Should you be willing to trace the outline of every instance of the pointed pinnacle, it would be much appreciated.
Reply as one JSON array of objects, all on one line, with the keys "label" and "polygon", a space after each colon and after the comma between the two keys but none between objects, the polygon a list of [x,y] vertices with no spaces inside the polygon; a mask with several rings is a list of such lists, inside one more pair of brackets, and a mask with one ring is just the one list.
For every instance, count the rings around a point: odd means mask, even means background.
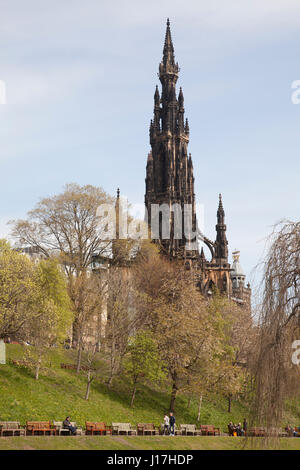
[{"label": "pointed pinnacle", "polygon": [[167,21],[167,26],[166,30],[164,47],[163,52],[163,60],[164,64],[169,63],[173,65],[174,63],[174,49],[172,41],[169,18]]}]

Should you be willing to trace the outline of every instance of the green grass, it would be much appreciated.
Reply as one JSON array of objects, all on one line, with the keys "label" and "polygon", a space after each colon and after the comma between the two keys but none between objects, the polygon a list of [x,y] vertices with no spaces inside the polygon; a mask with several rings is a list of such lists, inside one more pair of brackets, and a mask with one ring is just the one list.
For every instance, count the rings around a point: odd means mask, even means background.
[{"label": "green grass", "polygon": [[[152,422],[158,426],[162,421],[164,414],[169,409],[170,390],[163,390],[142,386],[137,393],[134,408],[130,408],[130,388],[126,380],[117,380],[112,389],[108,389],[105,383],[107,368],[105,363],[102,359],[103,373],[99,380],[92,383],[89,400],[85,401],[86,378],[84,373],[78,374],[74,371],[60,369],[60,362],[75,363],[75,352],[71,350],[60,351],[56,350],[51,351],[47,370],[41,373],[38,381],[35,380],[31,371],[11,364],[8,359],[22,359],[24,354],[24,347],[17,345],[7,345],[7,365],[0,365],[0,420],[17,420],[24,424],[29,420],[63,420],[67,414],[81,426],[85,426],[85,421],[103,421],[110,425],[112,421],[119,422],[130,422],[134,424],[141,422]],[[235,421],[241,421],[247,414],[247,408],[242,404],[236,401],[232,404],[232,413],[227,413],[227,401],[219,396],[203,400],[201,415],[201,424],[213,424],[220,427],[223,431],[227,431],[227,424],[230,420]],[[188,408],[187,399],[180,394],[176,401],[176,423],[196,423],[197,404],[194,400]]]},{"label": "green grass", "polygon": [[[173,438],[166,436],[145,437],[123,436],[93,436],[71,437],[60,437],[56,436],[46,437],[37,436],[35,437],[8,437],[0,438],[0,450],[103,450],[243,450],[245,441],[244,438],[216,437],[183,437],[177,436]],[[290,450],[300,450],[300,438],[282,438],[275,449]]]},{"label": "green grass", "polygon": [[[85,421],[123,422],[130,422],[134,425],[140,422],[150,422],[158,425],[162,422],[164,414],[169,409],[170,390],[143,386],[138,390],[134,408],[130,408],[130,387],[125,379],[119,379],[110,390],[106,385],[107,363],[103,358],[98,358],[103,372],[99,379],[92,384],[89,400],[85,401],[86,378],[84,373],[77,374],[73,371],[61,369],[60,363],[75,363],[76,352],[71,350],[52,350],[49,355],[48,368],[42,372],[38,381],[36,381],[31,370],[10,364],[9,359],[23,359],[25,348],[19,345],[7,345],[7,365],[0,365],[0,420],[16,420],[24,424],[29,420],[62,420],[68,415],[81,426],[85,426]],[[199,438],[181,437],[172,438],[156,437],[149,438],[139,437],[88,437],[71,438],[65,437],[21,437],[0,439],[0,448],[23,448],[27,446],[35,448],[87,448],[120,449],[125,448],[152,449],[186,449],[235,448],[242,440],[223,437],[219,438],[203,437]],[[233,400],[231,413],[227,413],[227,399],[212,396],[203,400],[200,423],[205,424],[213,424],[226,432],[228,421],[238,422],[248,415],[247,405]],[[189,408],[186,397],[179,395],[176,401],[176,423],[197,423],[197,402],[193,400]],[[291,405],[289,421],[296,425],[300,409],[294,404]],[[297,446],[300,439],[289,439],[285,445],[282,439],[282,446]]]}]

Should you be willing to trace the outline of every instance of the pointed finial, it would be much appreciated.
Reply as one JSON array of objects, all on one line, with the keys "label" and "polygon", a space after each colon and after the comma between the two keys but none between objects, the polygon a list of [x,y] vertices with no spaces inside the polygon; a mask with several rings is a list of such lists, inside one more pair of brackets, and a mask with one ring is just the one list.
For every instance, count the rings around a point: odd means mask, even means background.
[{"label": "pointed finial", "polygon": [[225,214],[222,201],[222,195],[220,192],[219,197],[219,204],[217,213],[218,223],[219,224],[224,224],[224,220]]},{"label": "pointed finial", "polygon": [[186,117],[185,126],[185,133],[188,134],[189,134],[189,129],[190,131],[189,126],[188,120]]},{"label": "pointed finial", "polygon": [[163,62],[166,66],[167,63],[174,65],[174,49],[172,41],[169,18],[168,20],[167,18],[167,26],[166,30],[164,47],[163,52]]},{"label": "pointed finial", "polygon": [[178,103],[180,107],[183,107],[184,103],[184,98],[182,90],[182,88],[181,86],[179,91],[178,98]]},{"label": "pointed finial", "polygon": [[160,96],[158,87],[156,84],[156,87],[154,97],[154,101],[156,106],[159,106],[160,100]]},{"label": "pointed finial", "polygon": [[117,199],[119,199],[120,195],[120,190],[121,189],[117,188]]}]

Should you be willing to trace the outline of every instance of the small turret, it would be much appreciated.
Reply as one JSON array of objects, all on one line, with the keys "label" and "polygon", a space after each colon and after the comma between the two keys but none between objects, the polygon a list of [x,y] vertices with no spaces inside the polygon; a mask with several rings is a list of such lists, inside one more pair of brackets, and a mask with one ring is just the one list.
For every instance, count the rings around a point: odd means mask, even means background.
[{"label": "small turret", "polygon": [[180,108],[183,108],[184,104],[184,98],[181,86],[180,89],[178,97],[178,104]]},{"label": "small turret", "polygon": [[246,277],[242,268],[239,261],[240,255],[240,251],[235,250],[232,254],[233,256],[232,270],[230,275],[231,275],[233,289],[234,288],[244,287],[245,280],[245,276]]},{"label": "small turret", "polygon": [[188,120],[186,117],[185,126],[185,133],[188,134],[189,134],[190,128],[189,130],[189,125]]},{"label": "small turret", "polygon": [[160,102],[160,96],[158,86],[156,85],[155,93],[154,96],[154,100],[155,106],[158,106],[159,108]]},{"label": "small turret", "polygon": [[226,235],[225,214],[222,201],[222,196],[223,195],[219,194],[219,204],[217,214],[217,220],[216,231],[217,233],[215,245],[215,255],[216,259],[220,259],[222,263],[228,263],[228,243]]}]

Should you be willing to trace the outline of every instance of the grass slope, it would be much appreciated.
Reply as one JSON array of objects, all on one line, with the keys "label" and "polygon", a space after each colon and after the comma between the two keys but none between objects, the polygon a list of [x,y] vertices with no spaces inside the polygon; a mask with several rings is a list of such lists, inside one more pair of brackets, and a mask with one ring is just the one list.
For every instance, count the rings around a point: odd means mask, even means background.
[{"label": "grass slope", "polygon": [[[63,437],[43,437],[38,436],[34,437],[8,437],[0,438],[0,450],[129,450],[213,450],[243,450],[245,441],[244,438],[216,437],[170,437],[159,436],[153,437],[101,436]],[[300,450],[300,438],[282,438],[279,443],[270,446],[282,450]],[[262,443],[261,439],[257,444],[258,445]]]},{"label": "grass slope", "polygon": [[[59,351],[55,350],[50,353],[49,367],[46,371],[42,372],[38,381],[33,378],[33,373],[24,368],[13,365],[8,361],[6,365],[0,365],[0,420],[17,420],[24,424],[29,420],[63,420],[67,414],[81,426],[85,426],[85,421],[103,421],[110,425],[112,421],[119,422],[130,422],[134,424],[141,422],[152,422],[158,426],[162,421],[163,417],[169,406],[170,391],[155,389],[145,386],[141,387],[137,394],[134,408],[130,408],[130,389],[125,380],[119,380],[110,391],[105,384],[107,369],[103,361],[103,377],[92,384],[89,400],[84,400],[86,381],[84,373],[77,375],[75,371],[60,368],[60,362],[69,363],[75,362],[74,351]],[[204,398],[201,413],[201,424],[213,424],[220,427],[223,431],[227,431],[227,423],[231,420],[237,422],[242,420],[247,414],[247,409],[239,402],[233,402],[231,414],[227,413],[227,401],[219,397],[213,397],[209,400]],[[176,417],[177,423],[196,423],[197,409],[197,402],[192,402],[189,408],[185,397],[179,395],[176,401]],[[22,359],[24,354],[24,347],[17,345],[7,345],[7,359]]]}]

